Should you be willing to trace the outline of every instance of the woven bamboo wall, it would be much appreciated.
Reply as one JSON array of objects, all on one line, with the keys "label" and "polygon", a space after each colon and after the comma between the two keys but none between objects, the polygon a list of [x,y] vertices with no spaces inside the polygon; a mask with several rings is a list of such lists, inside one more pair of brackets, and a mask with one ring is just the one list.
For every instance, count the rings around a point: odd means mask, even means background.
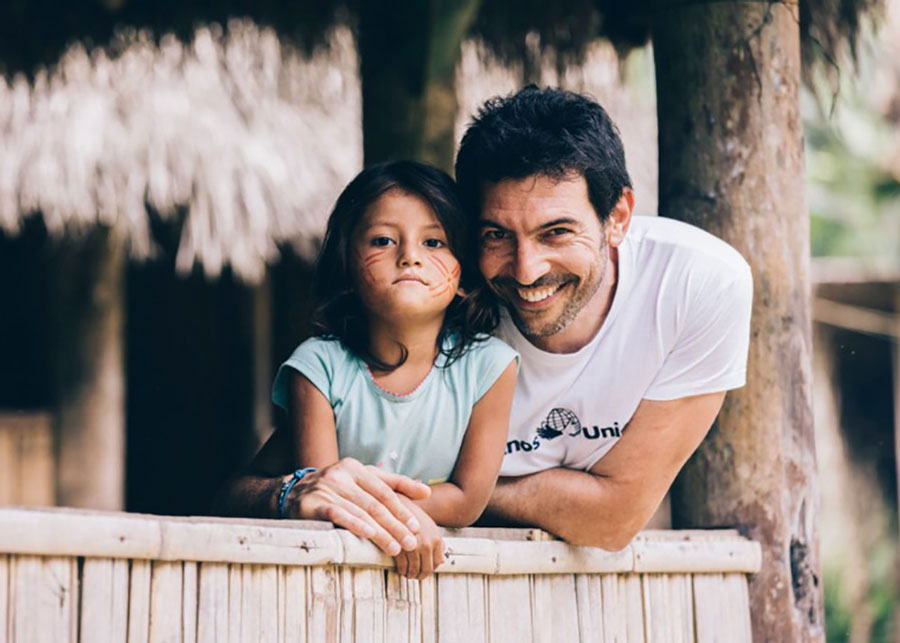
[{"label": "woven bamboo wall", "polygon": [[11,642],[76,641],[170,642],[243,641],[433,641],[437,642],[616,641],[751,641],[746,573],[759,569],[759,547],[731,532],[648,532],[620,553],[573,547],[554,541],[519,540],[524,531],[466,530],[446,535],[448,557],[439,574],[423,582],[404,580],[388,569],[391,562],[368,543],[318,523],[161,518],[118,514],[0,509],[0,638]]}]

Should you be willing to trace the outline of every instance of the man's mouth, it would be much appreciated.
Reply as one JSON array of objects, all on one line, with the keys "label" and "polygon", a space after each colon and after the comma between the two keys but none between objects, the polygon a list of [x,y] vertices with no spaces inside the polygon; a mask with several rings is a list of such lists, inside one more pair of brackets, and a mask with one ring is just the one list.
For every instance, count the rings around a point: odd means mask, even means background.
[{"label": "man's mouth", "polygon": [[533,288],[523,288],[519,287],[515,289],[520,298],[530,303],[537,303],[546,300],[566,285],[566,282]]}]

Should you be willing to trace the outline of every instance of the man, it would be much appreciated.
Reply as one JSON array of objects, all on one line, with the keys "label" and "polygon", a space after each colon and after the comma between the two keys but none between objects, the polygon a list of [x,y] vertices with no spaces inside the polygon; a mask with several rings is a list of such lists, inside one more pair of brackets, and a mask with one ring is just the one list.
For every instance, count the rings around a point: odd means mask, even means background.
[{"label": "man", "polygon": [[[509,97],[488,101],[463,137],[455,172],[468,210],[478,217],[481,273],[506,310],[497,334],[521,353],[521,366],[501,476],[485,515],[491,520],[539,526],[573,543],[620,550],[652,516],[681,467],[708,431],[728,390],[744,385],[752,291],[749,266],[728,244],[686,224],[654,217],[632,218],[634,197],[619,136],[602,107],[585,97],[558,90],[529,87]],[[416,524],[395,493],[421,498],[428,490],[418,483],[346,460],[300,479],[287,499],[288,516],[329,520],[375,542],[389,554],[415,546]],[[231,488],[227,502],[235,512],[274,515],[284,470],[266,455],[280,452],[277,434],[257,460],[258,476],[239,479]]]}]

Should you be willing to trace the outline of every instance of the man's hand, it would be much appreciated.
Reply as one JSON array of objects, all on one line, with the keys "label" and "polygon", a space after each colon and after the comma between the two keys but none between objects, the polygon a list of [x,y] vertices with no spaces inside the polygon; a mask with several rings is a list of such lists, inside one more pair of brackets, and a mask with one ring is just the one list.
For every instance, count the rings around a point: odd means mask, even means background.
[{"label": "man's hand", "polygon": [[326,520],[374,543],[388,555],[397,556],[403,550],[414,550],[420,546],[416,536],[422,528],[421,521],[401,498],[424,499],[429,497],[431,491],[428,486],[401,475],[385,472],[375,467],[363,465],[353,458],[346,458],[309,474],[294,486],[285,502],[285,514],[288,518]]},{"label": "man's hand", "polygon": [[444,546],[439,529],[433,520],[420,508],[408,499],[401,497],[403,502],[417,517],[421,526],[417,539],[417,547],[411,551],[404,551],[395,557],[398,574],[408,578],[421,580],[431,575],[443,561]]}]

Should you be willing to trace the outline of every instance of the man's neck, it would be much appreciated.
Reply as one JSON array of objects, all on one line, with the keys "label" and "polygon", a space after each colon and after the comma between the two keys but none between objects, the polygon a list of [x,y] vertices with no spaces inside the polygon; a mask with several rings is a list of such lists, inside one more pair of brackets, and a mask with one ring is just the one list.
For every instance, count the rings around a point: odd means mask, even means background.
[{"label": "man's neck", "polygon": [[591,342],[600,330],[608,315],[614,299],[618,282],[618,248],[610,248],[608,262],[599,287],[590,300],[567,327],[558,333],[544,337],[525,337],[536,347],[546,352],[563,354],[576,352]]}]

